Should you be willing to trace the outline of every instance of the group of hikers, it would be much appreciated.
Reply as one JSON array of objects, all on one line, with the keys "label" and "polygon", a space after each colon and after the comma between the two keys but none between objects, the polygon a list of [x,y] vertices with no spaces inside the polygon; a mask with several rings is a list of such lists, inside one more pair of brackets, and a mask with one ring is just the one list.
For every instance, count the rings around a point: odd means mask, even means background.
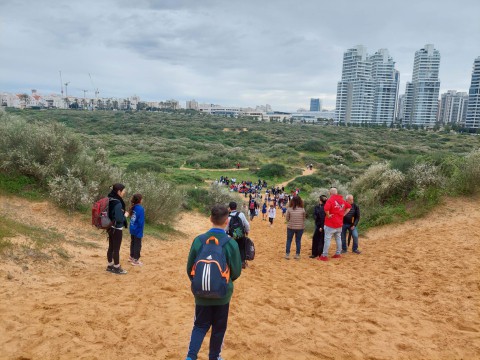
[{"label": "group of hikers", "polygon": [[[220,354],[227,326],[230,302],[234,288],[233,283],[247,266],[247,241],[251,228],[245,214],[237,209],[237,203],[232,201],[227,206],[219,204],[212,207],[210,214],[211,229],[195,238],[191,245],[186,268],[195,300],[195,317],[186,360],[196,360],[204,338],[208,331],[212,328],[209,350],[209,359],[221,360]],[[315,229],[312,241],[312,253],[310,257],[327,262],[331,238],[334,237],[336,245],[335,259],[341,258],[341,254],[348,252],[347,232],[353,237],[353,253],[359,255],[357,226],[360,218],[360,211],[352,195],[347,195],[345,199],[338,193],[336,188],[330,188],[329,197],[321,195],[314,211]],[[131,237],[130,252],[130,263],[135,266],[141,265],[140,255],[145,218],[141,194],[135,194],[131,197],[129,210],[124,201],[126,190],[123,184],[118,183],[113,185],[109,196],[108,216],[114,224],[107,230],[109,242],[107,253],[107,271],[117,274],[128,273],[120,265],[120,250],[124,228],[129,227]],[[285,259],[289,260],[292,242],[295,237],[295,259],[300,260],[301,241],[305,228],[306,210],[297,188],[291,195],[285,194],[284,188],[275,187],[266,191],[262,214],[267,206],[270,227],[275,217],[276,207],[280,207],[287,223],[287,229],[285,251]],[[250,193],[249,206],[256,203],[256,194]],[[130,226],[126,223],[130,216]]]}]

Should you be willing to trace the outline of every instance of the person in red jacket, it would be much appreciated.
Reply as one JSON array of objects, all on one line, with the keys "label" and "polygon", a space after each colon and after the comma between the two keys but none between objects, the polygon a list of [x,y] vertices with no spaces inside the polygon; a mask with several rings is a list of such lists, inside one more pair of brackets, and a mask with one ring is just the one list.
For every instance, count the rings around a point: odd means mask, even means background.
[{"label": "person in red jacket", "polygon": [[335,236],[336,246],[336,252],[333,258],[340,258],[342,247],[341,237],[343,222],[343,217],[349,212],[351,205],[345,201],[342,195],[339,195],[336,188],[330,188],[330,197],[324,205],[325,217],[324,230],[325,236],[323,252],[322,253],[318,260],[325,261],[329,261],[328,252],[332,236]]}]

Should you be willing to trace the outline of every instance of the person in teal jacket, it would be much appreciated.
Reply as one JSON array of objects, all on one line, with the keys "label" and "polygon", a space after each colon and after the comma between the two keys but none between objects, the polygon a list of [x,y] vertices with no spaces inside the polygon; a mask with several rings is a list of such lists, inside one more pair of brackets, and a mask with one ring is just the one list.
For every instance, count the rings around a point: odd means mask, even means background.
[{"label": "person in teal jacket", "polygon": [[[198,353],[204,338],[211,326],[212,328],[209,351],[209,359],[214,360],[221,359],[220,354],[227,326],[230,301],[233,293],[234,287],[233,282],[241,275],[242,263],[240,253],[237,242],[226,234],[224,229],[228,222],[228,217],[229,213],[228,208],[223,205],[215,205],[211,211],[210,220],[214,226],[208,232],[203,235],[213,236],[220,240],[227,236],[230,240],[224,245],[223,249],[230,272],[230,279],[228,285],[228,290],[225,297],[218,299],[209,299],[195,296],[195,315],[194,326],[192,331],[188,353],[186,360],[197,360]],[[191,246],[186,268],[189,278],[192,279],[191,273],[195,260],[203,245],[200,239],[201,235],[195,238]]]}]

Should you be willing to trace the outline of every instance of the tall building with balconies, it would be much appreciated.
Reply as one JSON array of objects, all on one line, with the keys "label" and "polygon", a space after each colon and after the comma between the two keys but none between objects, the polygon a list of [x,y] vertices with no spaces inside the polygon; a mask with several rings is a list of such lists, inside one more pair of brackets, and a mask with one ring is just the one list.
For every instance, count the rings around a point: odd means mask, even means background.
[{"label": "tall building with balconies", "polygon": [[359,45],[346,51],[343,58],[342,77],[341,81],[337,84],[336,115],[337,121],[345,124],[352,123],[359,123],[371,121],[373,108],[374,87],[374,83],[371,75],[372,65],[368,57],[366,47]]},{"label": "tall building with balconies", "polygon": [[465,127],[473,129],[477,129],[480,128],[480,57],[477,57],[474,62],[472,73],[471,86],[470,84],[468,103],[466,116],[465,123]]},{"label": "tall building with balconies", "polygon": [[336,115],[337,121],[347,124],[350,123],[370,123],[381,124],[385,123],[389,124],[394,121],[395,111],[398,93],[399,73],[395,69],[395,64],[393,60],[389,55],[387,49],[381,49],[371,56],[368,55],[365,47],[360,45],[346,51],[343,58],[342,79],[337,85]]},{"label": "tall building with balconies", "polygon": [[391,57],[390,57],[387,49],[381,49],[369,58],[372,63],[372,74],[375,84],[373,110],[372,118],[371,122],[375,124],[386,124],[390,125],[395,119],[395,113],[398,96],[399,82],[399,73],[395,68],[395,63]]},{"label": "tall building with balconies", "polygon": [[439,108],[439,114],[438,119],[439,123],[446,125],[447,124],[453,124],[464,125],[465,120],[468,101],[468,94],[465,92],[458,92],[455,90],[450,90],[443,94],[442,93]]},{"label": "tall building with balconies", "polygon": [[439,75],[440,59],[440,55],[439,51],[435,49],[433,44],[428,44],[423,48],[415,52],[412,82],[407,82],[406,89],[406,96],[403,123],[409,125],[416,125],[428,127],[433,127],[436,121],[438,108],[438,101],[440,85]]}]

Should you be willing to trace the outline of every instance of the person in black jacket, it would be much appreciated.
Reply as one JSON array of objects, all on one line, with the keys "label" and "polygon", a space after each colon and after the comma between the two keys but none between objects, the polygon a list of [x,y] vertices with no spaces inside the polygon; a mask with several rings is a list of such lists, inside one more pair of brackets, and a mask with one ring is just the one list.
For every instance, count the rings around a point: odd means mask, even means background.
[{"label": "person in black jacket", "polygon": [[348,203],[351,204],[351,208],[349,212],[344,216],[341,236],[342,244],[342,253],[347,253],[348,248],[347,241],[347,232],[349,232],[353,239],[353,243],[352,252],[356,254],[360,254],[362,252],[358,248],[358,235],[357,226],[360,219],[360,210],[357,204],[354,203],[354,199],[353,195],[349,194],[345,198]]},{"label": "person in black jacket", "polygon": [[312,253],[309,258],[315,258],[321,255],[324,245],[324,225],[325,215],[324,206],[328,198],[324,195],[319,196],[319,204],[315,206],[314,210],[315,230],[313,235],[312,244]]},{"label": "person in black jacket", "polygon": [[129,215],[128,211],[125,210],[125,204],[122,198],[126,195],[126,190],[124,184],[117,183],[112,186],[112,190],[108,195],[109,201],[108,216],[114,223],[111,228],[107,230],[109,242],[109,246],[107,252],[107,256],[108,266],[105,270],[116,274],[125,274],[128,272],[120,266],[119,254],[122,241],[123,228],[128,226],[126,219]]}]

